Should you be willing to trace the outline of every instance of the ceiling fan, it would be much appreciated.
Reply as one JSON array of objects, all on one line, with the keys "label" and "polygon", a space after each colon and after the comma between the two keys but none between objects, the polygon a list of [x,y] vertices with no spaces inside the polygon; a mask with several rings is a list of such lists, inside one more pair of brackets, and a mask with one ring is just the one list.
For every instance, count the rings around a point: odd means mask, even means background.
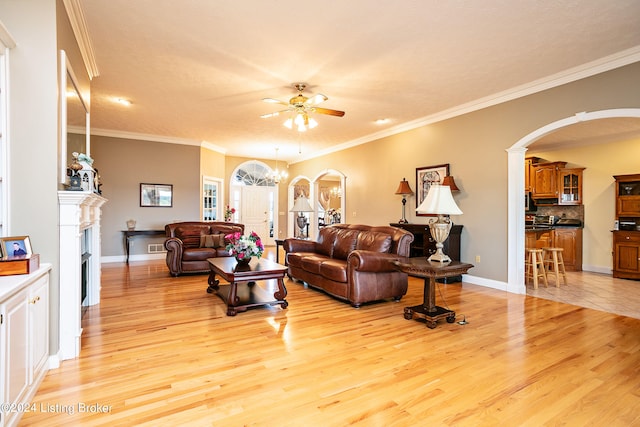
[{"label": "ceiling fan", "polygon": [[281,114],[289,113],[291,117],[285,121],[284,125],[292,130],[295,123],[297,130],[301,132],[311,129],[317,126],[317,122],[311,117],[309,117],[310,113],[316,113],[330,115],[340,117],[344,116],[345,112],[337,110],[318,107],[316,105],[329,99],[324,94],[317,94],[309,98],[302,94],[306,87],[306,83],[297,83],[293,85],[299,93],[287,102],[272,98],[264,98],[263,101],[269,103],[285,105],[287,108],[283,110],[262,115],[261,118],[267,118],[277,116]]}]

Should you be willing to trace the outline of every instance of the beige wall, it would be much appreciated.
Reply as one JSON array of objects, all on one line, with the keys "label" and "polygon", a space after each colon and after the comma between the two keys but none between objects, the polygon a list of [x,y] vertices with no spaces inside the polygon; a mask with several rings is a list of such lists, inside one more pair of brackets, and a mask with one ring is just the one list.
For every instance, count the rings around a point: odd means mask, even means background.
[{"label": "beige wall", "polygon": [[640,139],[634,139],[596,145],[579,145],[575,148],[546,151],[537,151],[534,143],[526,154],[537,156],[549,161],[568,161],[567,167],[585,167],[583,174],[583,189],[585,226],[583,232],[583,265],[585,270],[603,272],[610,272],[612,267],[612,240],[611,231],[615,217],[615,210],[614,175],[630,174],[640,173]]},{"label": "beige wall", "polygon": [[[453,218],[454,222],[463,225],[461,259],[476,264],[471,274],[485,279],[506,282],[508,261],[507,244],[507,150],[519,140],[542,126],[574,115],[579,112],[640,106],[640,62],[539,93],[385,138],[340,152],[290,165],[290,175],[316,176],[322,169],[333,168],[346,174],[346,222],[356,223],[381,224],[398,221],[401,210],[401,197],[394,194],[400,180],[406,176],[415,192],[415,168],[448,163],[461,191],[454,196],[464,215]],[[415,198],[409,198],[406,218],[413,223],[426,223],[424,217],[415,217]],[[475,256],[480,256],[481,262],[477,264]]]},{"label": "beige wall", "polygon": [[[124,255],[122,230],[126,229],[126,221],[134,218],[137,222],[136,229],[164,229],[164,225],[170,222],[200,220],[200,190],[201,182],[200,173],[197,166],[200,162],[200,147],[99,136],[94,135],[91,139],[93,166],[99,170],[102,183],[102,195],[109,201],[103,206],[102,227],[102,256],[106,258]],[[173,207],[140,207],[140,183],[169,184],[173,185]],[[137,237],[132,240],[131,255],[147,254],[147,243],[160,243],[165,240],[160,237]]]}]

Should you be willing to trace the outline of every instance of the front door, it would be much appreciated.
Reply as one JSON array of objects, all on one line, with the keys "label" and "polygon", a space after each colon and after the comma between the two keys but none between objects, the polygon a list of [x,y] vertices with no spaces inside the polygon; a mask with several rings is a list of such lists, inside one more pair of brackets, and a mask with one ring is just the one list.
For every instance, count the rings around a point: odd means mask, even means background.
[{"label": "front door", "polygon": [[242,221],[245,226],[245,234],[249,234],[251,231],[255,231],[262,240],[264,245],[275,245],[274,239],[270,235],[273,213],[273,188],[265,186],[242,186]]}]

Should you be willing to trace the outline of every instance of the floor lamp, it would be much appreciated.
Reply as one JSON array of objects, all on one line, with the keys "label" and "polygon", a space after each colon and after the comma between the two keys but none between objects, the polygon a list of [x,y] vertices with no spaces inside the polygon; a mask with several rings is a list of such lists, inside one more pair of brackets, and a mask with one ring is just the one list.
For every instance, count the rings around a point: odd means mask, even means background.
[{"label": "floor lamp", "polygon": [[436,242],[436,252],[428,258],[429,261],[446,262],[451,261],[450,257],[445,254],[442,249],[444,243],[448,237],[452,224],[448,216],[451,215],[460,215],[463,213],[456,204],[452,196],[451,190],[450,186],[442,185],[436,183],[430,186],[427,196],[417,209],[417,213],[426,214],[438,214],[438,220],[429,224],[430,231],[433,238]]},{"label": "floor lamp", "polygon": [[309,203],[308,199],[304,195],[300,195],[295,201],[293,206],[290,211],[291,212],[298,213],[298,216],[296,218],[296,223],[298,227],[298,233],[297,238],[304,238],[309,236],[305,236],[304,229],[307,224],[307,219],[303,213],[306,212],[313,212],[313,209]]}]

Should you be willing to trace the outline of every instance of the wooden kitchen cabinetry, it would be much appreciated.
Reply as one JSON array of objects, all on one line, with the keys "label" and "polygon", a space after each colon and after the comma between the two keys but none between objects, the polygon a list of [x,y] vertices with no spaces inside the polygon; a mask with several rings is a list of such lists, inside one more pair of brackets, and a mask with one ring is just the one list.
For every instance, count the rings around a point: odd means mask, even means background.
[{"label": "wooden kitchen cabinetry", "polygon": [[532,165],[532,174],[530,177],[530,183],[532,187],[532,197],[535,199],[549,199],[558,198],[558,171],[566,166],[566,162],[549,162],[547,163],[540,163]]},{"label": "wooden kitchen cabinetry", "polygon": [[544,230],[529,230],[525,232],[525,249],[539,249],[545,247],[554,247],[563,249],[563,260],[567,271],[582,271],[582,228],[576,227],[555,227],[554,229]]},{"label": "wooden kitchen cabinetry", "polygon": [[582,271],[582,228],[575,228],[569,227],[565,228],[557,227],[553,231],[553,237],[554,247],[561,248],[563,249],[563,259],[566,271]]},{"label": "wooden kitchen cabinetry", "polygon": [[533,165],[537,164],[540,158],[536,157],[525,157],[525,169],[524,167],[525,174],[525,192],[531,192],[533,187],[533,177],[532,179],[533,173]]},{"label": "wooden kitchen cabinetry", "polygon": [[613,278],[640,279],[640,232],[637,227],[640,226],[640,174],[614,176],[615,180],[616,208],[616,217],[620,230],[613,230]]},{"label": "wooden kitchen cabinetry", "polygon": [[584,168],[565,168],[558,171],[558,182],[559,188],[558,205],[582,205],[582,176]]}]

